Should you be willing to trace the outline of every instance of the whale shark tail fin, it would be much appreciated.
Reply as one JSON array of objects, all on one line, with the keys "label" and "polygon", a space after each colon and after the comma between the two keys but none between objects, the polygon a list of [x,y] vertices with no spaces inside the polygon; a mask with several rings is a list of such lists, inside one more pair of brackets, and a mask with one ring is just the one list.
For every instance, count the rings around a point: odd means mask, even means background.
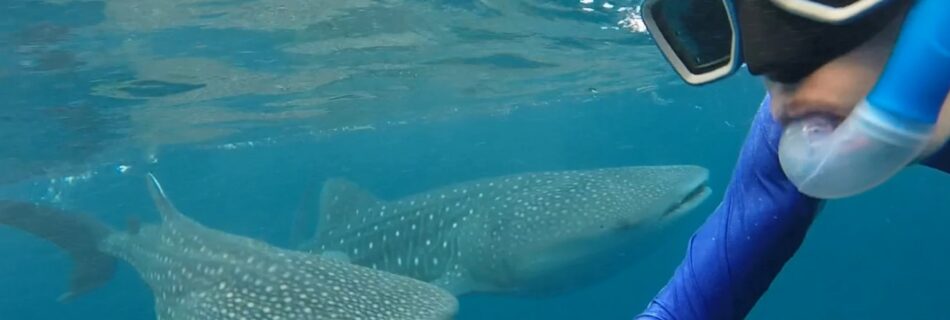
[{"label": "whale shark tail fin", "polygon": [[101,286],[110,280],[116,271],[116,258],[103,252],[98,249],[99,242],[113,232],[107,226],[85,215],[64,211],[56,208],[30,203],[0,200],[0,225],[5,225],[28,233],[48,241],[67,252],[72,257],[73,265],[68,291],[59,297],[59,301],[67,301],[77,296],[90,291]]}]

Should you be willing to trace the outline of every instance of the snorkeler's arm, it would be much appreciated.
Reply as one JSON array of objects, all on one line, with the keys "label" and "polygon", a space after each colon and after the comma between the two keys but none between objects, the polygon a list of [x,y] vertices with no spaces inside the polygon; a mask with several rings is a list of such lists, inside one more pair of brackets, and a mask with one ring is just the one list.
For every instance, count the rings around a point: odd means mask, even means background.
[{"label": "snorkeler's arm", "polygon": [[685,258],[668,283],[636,319],[688,320],[693,319],[741,319],[745,317],[779,272],[800,246],[808,229],[820,207],[820,201],[801,194],[785,176],[778,161],[777,148],[782,131],[769,112],[769,97],[767,96],[757,114],[742,149],[732,178],[721,203],[714,212],[690,239]]},{"label": "snorkeler's arm", "polygon": [[[800,194],[784,174],[777,158],[777,146],[782,133],[782,127],[773,120],[769,111],[770,99],[767,95],[757,114],[741,151],[735,171],[720,205],[690,240],[686,256],[668,283],[636,319],[688,320],[693,319],[740,319],[746,316],[785,264],[794,254],[801,244],[809,227],[820,207],[820,201]],[[950,174],[950,143],[946,143],[942,148],[920,163]]]}]

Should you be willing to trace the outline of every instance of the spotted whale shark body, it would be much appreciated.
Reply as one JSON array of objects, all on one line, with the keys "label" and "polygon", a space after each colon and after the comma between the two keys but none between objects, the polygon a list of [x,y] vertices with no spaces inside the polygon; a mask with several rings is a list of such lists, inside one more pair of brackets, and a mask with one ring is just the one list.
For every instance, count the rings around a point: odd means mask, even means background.
[{"label": "spotted whale shark body", "polygon": [[434,320],[451,319],[457,311],[457,300],[449,293],[435,286],[413,279],[354,265],[343,261],[303,252],[280,249],[259,241],[222,232],[207,228],[181,214],[166,198],[157,181],[150,175],[150,191],[159,208],[162,218],[161,225],[148,225],[129,232],[113,232],[100,240],[98,246],[101,251],[129,262],[151,288],[155,297],[155,307],[158,320],[262,320],[373,319]]},{"label": "spotted whale shark body", "polygon": [[307,251],[344,257],[353,263],[434,283],[458,295],[473,291],[545,294],[583,286],[604,278],[629,264],[637,256],[632,252],[647,244],[652,232],[702,202],[711,191],[706,185],[708,170],[695,166],[643,166],[574,171],[537,172],[471,181],[410,196],[394,201],[382,201],[348,181],[334,179],[326,182],[322,191],[320,219],[314,240],[304,246]]}]

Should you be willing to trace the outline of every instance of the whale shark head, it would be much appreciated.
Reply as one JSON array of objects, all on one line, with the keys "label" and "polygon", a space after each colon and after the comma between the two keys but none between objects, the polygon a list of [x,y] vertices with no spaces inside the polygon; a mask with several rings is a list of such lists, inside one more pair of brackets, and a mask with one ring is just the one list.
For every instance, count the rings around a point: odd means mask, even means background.
[{"label": "whale shark head", "polygon": [[696,166],[643,166],[553,173],[546,183],[531,192],[531,202],[517,209],[502,222],[511,232],[498,233],[488,245],[501,262],[482,271],[492,273],[493,285],[502,291],[509,284],[517,284],[517,290],[530,293],[560,291],[595,282],[628,265],[640,250],[654,245],[655,231],[694,208],[710,195],[710,188],[706,186],[709,170]]}]

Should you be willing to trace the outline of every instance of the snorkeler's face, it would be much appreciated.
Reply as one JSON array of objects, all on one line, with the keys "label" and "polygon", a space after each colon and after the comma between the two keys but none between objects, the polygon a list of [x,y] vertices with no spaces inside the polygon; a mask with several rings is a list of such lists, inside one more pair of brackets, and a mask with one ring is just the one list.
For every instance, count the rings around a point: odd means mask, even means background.
[{"label": "snorkeler's face", "polygon": [[[851,111],[870,91],[880,75],[894,45],[900,28],[901,19],[897,19],[890,26],[863,45],[827,63],[796,84],[783,84],[766,80],[772,99],[772,112],[774,117],[784,124],[796,119],[814,114],[825,114],[843,119],[849,115]],[[933,153],[950,138],[950,95],[943,105],[937,130],[925,154]]]}]

